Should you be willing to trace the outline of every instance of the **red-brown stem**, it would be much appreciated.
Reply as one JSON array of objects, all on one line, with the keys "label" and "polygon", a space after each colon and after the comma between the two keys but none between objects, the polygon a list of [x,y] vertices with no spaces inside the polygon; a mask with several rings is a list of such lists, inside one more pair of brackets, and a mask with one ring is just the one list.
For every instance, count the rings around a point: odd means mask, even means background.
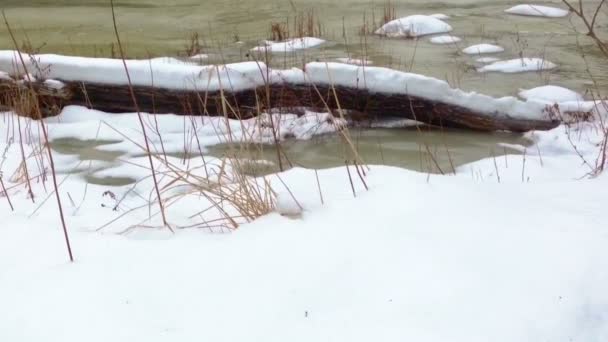
[{"label": "red-brown stem", "polygon": [[345,160],[346,169],[347,171],[349,180],[353,194],[353,195],[356,199],[356,193],[353,182],[351,174],[349,168],[349,164],[347,160]]},{"label": "red-brown stem", "polygon": [[11,202],[10,197],[7,191],[3,182],[3,180],[0,176],[0,186],[2,187],[2,191],[3,191],[6,197],[8,202],[12,212],[13,210],[14,212],[14,208]]},{"label": "red-brown stem", "polygon": [[[51,146],[49,142],[48,135],[41,113],[37,98],[36,100],[36,109],[43,133],[46,146],[48,153],[56,199],[57,201],[58,207],[66,244],[70,260],[70,263],[74,261],[73,255],[63,212],[61,200],[57,183],[53,156]],[[26,65],[15,38],[4,12],[2,14],[10,36],[14,44],[25,73],[27,74],[27,69]],[[30,81],[29,83],[30,90],[34,95],[35,93]]]},{"label": "red-brown stem", "polygon": [[159,206],[164,226],[168,227],[172,231],[174,230],[168,225],[165,214],[159,189],[154,166],[149,145],[149,143],[143,119],[135,96],[132,84],[123,49],[117,27],[116,19],[113,0],[110,1],[111,6],[113,25],[114,31],[125,71],[127,78],[130,94],[135,108],[145,141],[146,153],[149,162]]}]

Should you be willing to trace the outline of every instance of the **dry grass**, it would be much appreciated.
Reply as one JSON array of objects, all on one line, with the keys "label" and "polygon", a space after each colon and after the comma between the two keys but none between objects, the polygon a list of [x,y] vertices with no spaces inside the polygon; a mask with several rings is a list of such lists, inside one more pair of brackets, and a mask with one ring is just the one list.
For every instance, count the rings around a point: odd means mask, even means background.
[{"label": "dry grass", "polygon": [[383,4],[382,11],[382,16],[378,18],[377,22],[376,19],[375,10],[372,10],[371,19],[365,12],[363,15],[363,23],[359,31],[359,35],[366,35],[373,34],[374,32],[385,24],[393,20],[397,19],[396,8],[395,3],[390,0],[386,0]]},{"label": "dry grass", "polygon": [[294,38],[313,37],[321,37],[323,33],[323,27],[315,11],[311,9],[311,10],[298,12],[292,17],[282,22],[270,22],[270,39],[274,41],[281,41]]}]

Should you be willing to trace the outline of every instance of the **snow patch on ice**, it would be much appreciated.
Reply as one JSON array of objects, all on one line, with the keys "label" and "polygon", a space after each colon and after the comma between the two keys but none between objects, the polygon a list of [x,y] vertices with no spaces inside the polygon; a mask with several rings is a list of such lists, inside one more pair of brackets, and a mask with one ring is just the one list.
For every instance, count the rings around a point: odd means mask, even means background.
[{"label": "snow patch on ice", "polygon": [[401,18],[390,21],[375,31],[375,34],[391,37],[416,37],[433,34],[443,33],[452,31],[452,27],[448,24],[434,17],[423,15],[413,15]]},{"label": "snow patch on ice", "polygon": [[504,48],[500,46],[489,44],[483,43],[485,44],[479,44],[470,46],[462,50],[463,53],[471,55],[483,54],[498,53],[503,52]]},{"label": "snow patch on ice", "polygon": [[372,61],[367,59],[347,58],[336,58],[336,61],[347,64],[363,66],[368,65],[373,65],[373,63]]},{"label": "snow patch on ice", "polygon": [[279,53],[284,52],[291,52],[315,47],[320,45],[326,42],[325,40],[319,38],[313,37],[301,37],[303,38],[298,38],[290,39],[282,42],[264,41],[265,45],[252,48],[251,51],[264,53],[265,52]]},{"label": "snow patch on ice", "polygon": [[437,13],[429,15],[431,17],[442,20],[449,20],[450,18],[451,17],[447,15],[442,13]]},{"label": "snow patch on ice", "polygon": [[476,62],[483,63],[492,63],[500,60],[499,58],[493,57],[482,57],[475,59]]},{"label": "snow patch on ice", "polygon": [[564,17],[568,15],[569,11],[559,8],[538,5],[524,4],[520,4],[522,5],[517,5],[506,10],[505,11],[506,13],[518,15],[529,16],[548,17],[553,18]]},{"label": "snow patch on ice", "polygon": [[531,99],[557,103],[569,101],[580,102],[585,101],[582,95],[569,89],[563,87],[551,85],[547,85],[526,90],[527,89],[522,89],[519,93],[520,97],[527,100]]},{"label": "snow patch on ice", "polygon": [[438,36],[430,38],[430,42],[434,44],[454,44],[460,42],[462,39],[458,37],[449,35],[440,35],[442,36]]},{"label": "snow patch on ice", "polygon": [[533,71],[549,70],[553,69],[557,67],[557,65],[547,60],[540,58],[520,58],[516,59],[495,62],[477,69],[479,73],[480,72],[492,72],[513,73]]}]

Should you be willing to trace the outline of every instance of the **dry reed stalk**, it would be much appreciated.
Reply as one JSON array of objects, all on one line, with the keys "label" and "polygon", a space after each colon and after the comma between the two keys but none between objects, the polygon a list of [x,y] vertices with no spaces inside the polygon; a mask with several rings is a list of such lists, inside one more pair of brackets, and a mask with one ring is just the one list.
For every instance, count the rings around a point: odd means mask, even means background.
[{"label": "dry reed stalk", "polygon": [[[40,121],[40,126],[43,131],[44,139],[48,153],[53,182],[58,208],[60,218],[62,226],[67,249],[68,251],[70,262],[74,261],[73,255],[65,221],[62,204],[56,179],[56,175],[53,157],[45,124],[42,120],[42,114],[38,105],[38,101],[36,101],[37,117]],[[4,11],[2,11],[3,18],[9,34],[18,54],[20,62],[26,74],[27,74],[27,69],[26,64],[20,51],[15,37],[9,24]],[[31,92],[35,93],[33,88],[31,82],[28,82]]]},{"label": "dry reed stalk", "polygon": [[113,26],[115,35],[119,49],[120,54],[128,81],[129,90],[133,103],[135,107],[144,138],[146,147],[145,151],[148,158],[155,188],[161,213],[163,225],[167,227],[172,231],[174,230],[168,225],[166,218],[160,193],[153,163],[146,130],[133,88],[122,45],[117,26],[114,4],[114,0],[110,0]]},{"label": "dry reed stalk", "polygon": [[11,211],[14,211],[14,208],[11,201],[10,196],[4,184],[2,177],[2,175],[0,175],[0,185],[2,188],[2,190],[7,199],[7,201],[11,209]]}]

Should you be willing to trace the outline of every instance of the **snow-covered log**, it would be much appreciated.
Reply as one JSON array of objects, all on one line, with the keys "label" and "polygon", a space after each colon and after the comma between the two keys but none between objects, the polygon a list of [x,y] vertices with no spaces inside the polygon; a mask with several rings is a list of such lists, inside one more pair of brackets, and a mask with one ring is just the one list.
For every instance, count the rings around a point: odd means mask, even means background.
[{"label": "snow-covered log", "polygon": [[[249,118],[269,109],[279,108],[308,107],[338,113],[337,108],[354,114],[354,120],[381,120],[385,118],[403,117],[438,126],[464,128],[489,131],[504,130],[520,132],[532,130],[547,130],[559,125],[546,108],[546,104],[509,97],[497,98],[452,88],[446,82],[436,79],[386,68],[317,62],[308,64],[302,69],[274,70],[259,62],[248,62],[225,65],[198,66],[185,63],[163,63],[156,60],[128,60],[127,64],[139,110],[152,113],[169,113]],[[0,68],[15,78],[26,78],[40,97],[44,115],[51,115],[64,105],[81,105],[108,112],[135,112],[123,66],[120,60],[45,55],[27,56],[26,71],[15,59],[15,52],[0,52]],[[30,87],[27,81],[4,80],[4,84],[12,84],[18,87]]]}]

